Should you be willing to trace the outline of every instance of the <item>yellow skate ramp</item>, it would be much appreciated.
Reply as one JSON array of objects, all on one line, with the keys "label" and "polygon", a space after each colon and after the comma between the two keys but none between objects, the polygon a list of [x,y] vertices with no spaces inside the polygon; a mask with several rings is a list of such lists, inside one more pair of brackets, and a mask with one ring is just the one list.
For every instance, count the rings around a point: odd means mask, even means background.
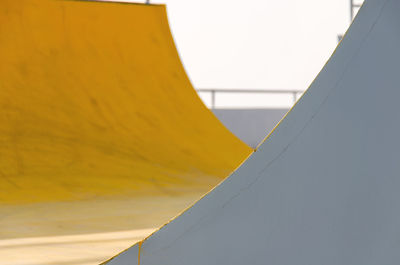
[{"label": "yellow skate ramp", "polygon": [[79,1],[37,0],[1,0],[0,5],[0,190],[0,238],[98,232],[148,228],[161,224],[229,174],[252,150],[230,133],[201,102],[186,75],[179,58],[168,25],[165,6]]}]

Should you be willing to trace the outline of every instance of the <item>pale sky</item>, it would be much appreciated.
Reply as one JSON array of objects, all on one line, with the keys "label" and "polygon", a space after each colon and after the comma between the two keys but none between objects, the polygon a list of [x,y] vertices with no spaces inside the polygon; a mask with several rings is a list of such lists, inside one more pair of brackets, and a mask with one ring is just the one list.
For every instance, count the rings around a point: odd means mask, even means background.
[{"label": "pale sky", "polygon": [[[167,3],[167,10],[171,27],[177,47],[186,70],[195,88],[232,88],[295,89],[303,90],[307,88],[323,66],[337,45],[337,35],[344,33],[349,25],[349,0],[287,0],[283,1],[267,0],[240,1],[234,0],[155,0],[151,3]],[[241,100],[241,95],[235,100],[231,94],[230,99],[225,96],[218,98],[219,104],[225,105],[226,101],[240,103],[247,100]],[[253,105],[257,100],[266,101],[253,97],[252,101]]]},{"label": "pale sky", "polygon": [[[195,88],[253,88],[276,89],[306,89],[321,69],[337,45],[337,35],[345,32],[349,24],[349,0],[287,0],[283,1],[267,0],[240,1],[236,0],[159,0],[152,3],[166,3],[170,24],[178,49],[187,72]],[[235,105],[246,102],[242,95],[221,95],[218,99],[218,103],[224,105],[236,102]],[[249,95],[252,99],[252,104],[267,100]]]},{"label": "pale sky", "polygon": [[288,88],[305,89],[310,83],[329,57],[337,44],[337,34],[343,33],[349,25],[349,0],[287,0],[283,1],[267,0],[240,1],[235,0],[164,0],[152,2],[167,3],[167,10],[173,34],[185,67],[194,85],[199,88]]}]

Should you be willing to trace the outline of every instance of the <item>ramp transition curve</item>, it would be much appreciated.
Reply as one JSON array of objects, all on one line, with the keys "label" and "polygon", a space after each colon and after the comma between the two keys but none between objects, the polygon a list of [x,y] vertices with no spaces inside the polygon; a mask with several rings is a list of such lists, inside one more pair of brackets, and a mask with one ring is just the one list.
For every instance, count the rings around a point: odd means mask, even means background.
[{"label": "ramp transition curve", "polygon": [[252,150],[230,133],[201,102],[186,75],[176,50],[167,21],[165,6],[80,1],[24,0],[1,0],[0,5],[0,200],[0,211],[4,217],[0,222],[0,238],[106,231],[153,227],[167,220],[200,194],[207,190],[227,176]]},{"label": "ramp transition curve", "polygon": [[366,0],[353,23],[333,55],[304,95],[252,156],[226,180],[181,215],[141,242],[109,261],[109,265],[139,264],[144,265],[196,265],[213,264],[224,265],[263,264],[286,265],[290,264],[325,265],[360,264],[369,265],[383,264],[390,265],[399,264],[400,220],[400,111],[398,102],[400,97],[400,54],[398,50],[400,43],[400,0]]}]

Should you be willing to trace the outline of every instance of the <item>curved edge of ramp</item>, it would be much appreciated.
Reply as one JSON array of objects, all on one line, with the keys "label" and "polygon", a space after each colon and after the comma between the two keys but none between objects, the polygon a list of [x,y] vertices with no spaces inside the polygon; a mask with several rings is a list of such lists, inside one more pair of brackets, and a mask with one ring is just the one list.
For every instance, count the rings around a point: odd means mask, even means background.
[{"label": "curved edge of ramp", "polygon": [[179,57],[170,30],[164,5],[144,5],[124,3],[83,1],[31,0],[5,0],[0,2],[0,104],[2,114],[0,118],[0,136],[3,143],[0,148],[0,183],[7,194],[0,194],[0,203],[14,204],[52,201],[90,199],[97,196],[137,196],[174,193],[199,186],[203,191],[227,176],[252,150],[225,128],[203,104],[189,81]]},{"label": "curved edge of ramp", "polygon": [[[164,223],[227,176],[252,151],[224,127],[202,102],[193,88],[182,65],[169,28],[165,6],[137,4],[83,1],[35,0],[1,0],[0,5],[0,214],[0,239],[11,239],[99,233],[154,228]],[[46,257],[50,262],[60,263],[68,257],[62,248],[56,247],[51,250],[38,246],[33,252],[38,255],[29,257],[32,263],[44,263],[34,258]],[[93,249],[83,249],[78,246],[80,252],[95,257]]]},{"label": "curved edge of ramp", "polygon": [[398,224],[400,220],[399,180],[400,165],[397,160],[400,155],[400,114],[398,106],[400,77],[397,70],[400,66],[400,35],[398,31],[400,0],[366,0],[359,13],[335,52],[304,95],[252,156],[227,179],[189,209],[143,241],[105,263],[115,265],[135,264],[146,265],[202,265],[206,264],[233,265],[251,264],[260,265],[268,263],[276,265],[299,264],[321,265],[358,264],[372,265],[381,264],[396,265],[400,260],[398,249]]}]

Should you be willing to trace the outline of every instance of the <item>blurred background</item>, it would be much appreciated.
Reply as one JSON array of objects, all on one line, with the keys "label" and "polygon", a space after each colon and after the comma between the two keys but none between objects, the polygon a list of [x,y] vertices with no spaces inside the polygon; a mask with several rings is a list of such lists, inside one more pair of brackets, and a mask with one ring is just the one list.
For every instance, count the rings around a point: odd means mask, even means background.
[{"label": "blurred background", "polygon": [[363,1],[359,0],[307,0],[303,1],[289,0],[284,1],[258,0],[253,1],[225,0],[214,1],[210,0],[167,0],[161,1],[151,0],[150,3],[166,3],[171,28],[179,52],[188,75],[203,101],[230,130],[250,146],[254,148],[277,123],[311,83],[335,49],[341,37],[347,29]]}]

